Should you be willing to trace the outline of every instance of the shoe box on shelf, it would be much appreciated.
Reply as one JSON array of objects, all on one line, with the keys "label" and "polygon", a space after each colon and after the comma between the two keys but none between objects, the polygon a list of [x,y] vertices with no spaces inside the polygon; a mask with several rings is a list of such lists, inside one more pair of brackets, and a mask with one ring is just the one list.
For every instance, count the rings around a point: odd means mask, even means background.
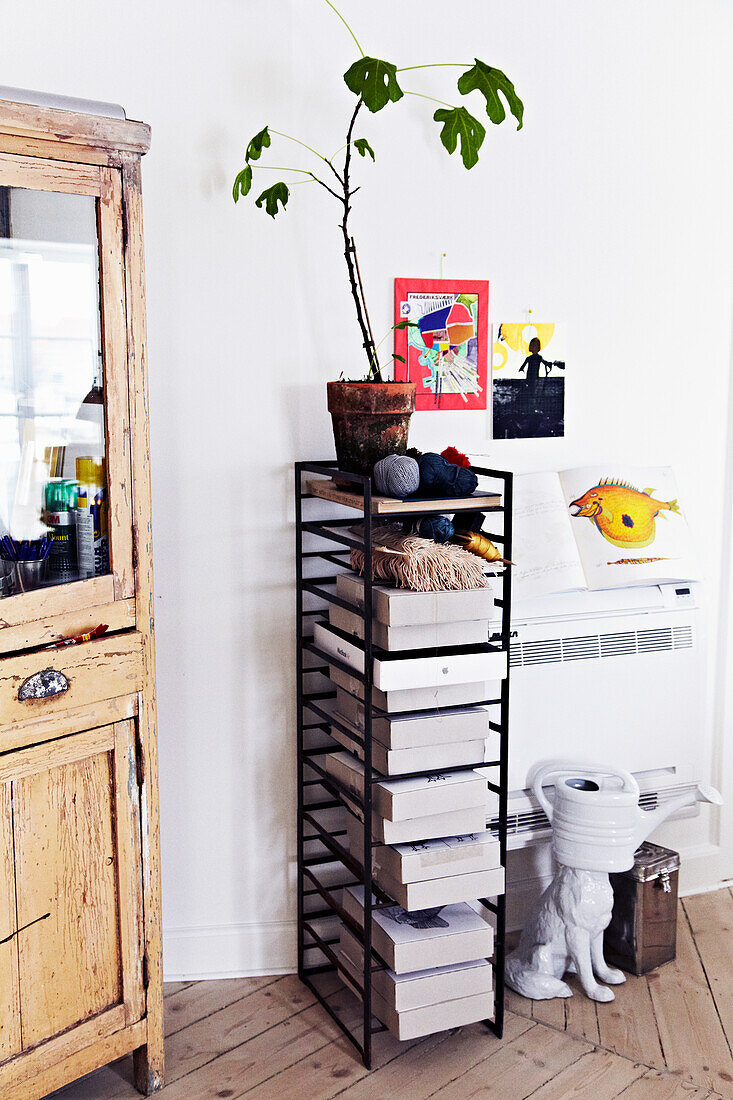
[{"label": "shoe box on shelf", "polygon": [[[416,1038],[439,1030],[484,1019],[493,1012],[492,967],[487,959],[476,960],[399,974],[388,968],[375,970],[372,977],[372,1006],[374,1014],[400,1039]],[[346,927],[341,927],[339,956],[342,972],[357,988],[363,980],[363,948]]]},{"label": "shoe box on shelf", "polygon": [[[399,906],[374,910],[372,916],[372,939],[374,950],[387,966],[386,970],[374,970],[372,977],[372,1012],[400,1039],[409,1039],[488,1018],[493,1012],[492,971],[487,959],[493,949],[493,930],[480,914],[468,904],[463,903],[411,913]],[[363,954],[357,940],[342,926],[339,948],[341,972],[346,984],[356,992],[363,978]],[[356,886],[344,889],[343,902],[345,911],[358,922],[362,920],[364,888]]]},{"label": "shoe box on shelf", "polygon": [[[405,687],[383,691],[376,687],[372,688],[372,705],[390,715],[406,712],[434,710],[483,702],[487,700],[498,700],[501,684],[498,680],[481,680],[463,683],[433,685],[428,687]],[[335,686],[363,701],[364,695],[363,685],[358,679],[337,666],[329,665],[329,677]]]},{"label": "shoe box on shelf", "polygon": [[[500,864],[499,843],[484,829],[474,833],[397,845],[381,845],[373,849],[372,864],[374,880],[383,891],[409,911],[495,896],[504,891],[504,870]],[[346,824],[350,852],[362,863],[363,859],[363,832],[357,820],[350,818]]]},{"label": "shoe box on shelf", "polygon": [[[490,648],[487,642],[469,645],[445,647],[440,654],[433,653],[430,648],[401,651],[381,651],[373,660],[374,687],[383,692],[394,690],[427,688],[500,679],[506,675],[507,655],[503,651]],[[316,622],[314,626],[314,642],[324,653],[340,660],[360,673],[364,673],[364,650],[361,645],[343,632],[323,622]]]}]

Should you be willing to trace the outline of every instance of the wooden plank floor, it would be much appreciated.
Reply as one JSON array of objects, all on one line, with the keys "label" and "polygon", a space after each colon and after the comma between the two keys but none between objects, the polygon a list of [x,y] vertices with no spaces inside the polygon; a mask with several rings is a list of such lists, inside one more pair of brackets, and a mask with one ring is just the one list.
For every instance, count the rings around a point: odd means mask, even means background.
[{"label": "wooden plank floor", "polygon": [[[573,998],[534,1003],[509,993],[505,1035],[500,1042],[480,1024],[402,1044],[387,1034],[375,1036],[374,1070],[368,1074],[337,1027],[294,976],[170,983],[165,989],[167,1084],[161,1095],[166,1100],[220,1100],[245,1096],[252,1100],[419,1100],[467,1100],[478,1097],[548,1100],[591,1097],[595,1100],[701,1100],[712,1097],[733,1098],[733,894],[726,890],[683,900],[679,909],[677,959],[644,978],[629,977],[609,1005],[587,1000],[572,976]],[[119,1100],[138,1096],[132,1084],[131,1058],[126,1058],[52,1094],[59,1100]],[[358,1016],[359,1003],[332,978],[330,1000],[344,1015]]]}]

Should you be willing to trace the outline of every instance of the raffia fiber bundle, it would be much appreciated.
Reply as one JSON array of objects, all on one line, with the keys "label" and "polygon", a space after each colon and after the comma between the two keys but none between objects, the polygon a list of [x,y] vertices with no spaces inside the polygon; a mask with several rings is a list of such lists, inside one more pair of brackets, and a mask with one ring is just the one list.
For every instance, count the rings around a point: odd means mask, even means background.
[{"label": "raffia fiber bundle", "polygon": [[[452,544],[438,544],[431,540],[403,534],[400,529],[386,525],[372,528],[372,579],[415,591],[464,590],[488,587],[489,582],[482,572],[482,560],[460,546]],[[351,548],[351,568],[362,576],[364,569],[364,553],[363,549]],[[363,529],[359,528],[358,533],[363,536]]]}]

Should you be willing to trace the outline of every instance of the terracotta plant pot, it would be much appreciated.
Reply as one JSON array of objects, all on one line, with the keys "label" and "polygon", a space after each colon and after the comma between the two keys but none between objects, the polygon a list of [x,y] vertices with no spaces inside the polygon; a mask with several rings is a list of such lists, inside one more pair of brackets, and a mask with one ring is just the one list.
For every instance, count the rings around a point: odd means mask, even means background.
[{"label": "terracotta plant pot", "polygon": [[328,409],[331,414],[338,465],[340,469],[364,475],[371,474],[374,464],[388,454],[406,453],[410,418],[415,409],[416,383],[374,382],[327,382]]}]

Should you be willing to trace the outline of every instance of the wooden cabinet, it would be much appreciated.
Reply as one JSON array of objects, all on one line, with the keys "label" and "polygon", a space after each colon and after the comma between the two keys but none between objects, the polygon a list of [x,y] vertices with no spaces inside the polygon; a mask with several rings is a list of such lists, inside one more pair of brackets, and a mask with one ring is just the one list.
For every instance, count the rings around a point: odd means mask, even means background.
[{"label": "wooden cabinet", "polygon": [[[140,162],[149,145],[149,129],[140,123],[0,100],[0,541],[9,534],[0,557],[0,1096],[7,1100],[34,1100],[126,1053],[134,1052],[136,1085],[147,1094],[163,1086],[160,896],[152,570]],[[104,624],[107,632],[78,644],[57,647],[58,641],[93,632]]]}]

